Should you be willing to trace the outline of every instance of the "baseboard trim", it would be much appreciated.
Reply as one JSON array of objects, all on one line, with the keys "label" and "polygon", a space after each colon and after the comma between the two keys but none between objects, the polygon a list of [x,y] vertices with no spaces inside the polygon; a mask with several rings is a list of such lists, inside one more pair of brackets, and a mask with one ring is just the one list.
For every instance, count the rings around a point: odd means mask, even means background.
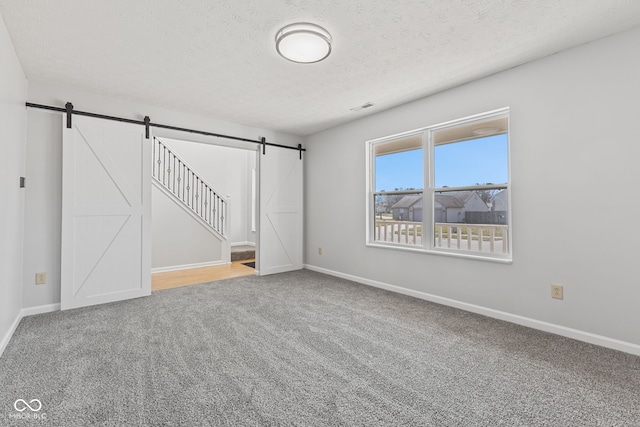
[{"label": "baseboard trim", "polygon": [[62,308],[60,302],[55,304],[51,304],[33,307],[26,308],[22,309],[21,314],[22,317],[52,312],[58,311]]},{"label": "baseboard trim", "polygon": [[22,314],[19,311],[16,317],[16,318],[0,342],[0,357],[1,357],[3,353],[11,339],[20,322],[22,318]]},{"label": "baseboard trim", "polygon": [[444,305],[524,326],[592,344],[640,356],[640,345],[619,340],[534,319],[484,307],[434,295],[386,283],[347,274],[311,265],[305,264],[303,268],[370,286],[387,290]]},{"label": "baseboard trim", "polygon": [[224,265],[230,264],[230,262],[226,262],[221,260],[220,261],[216,261],[190,264],[165,267],[152,268],[151,271],[153,273],[159,273],[180,270],[190,269],[195,268],[215,266]]},{"label": "baseboard trim", "polygon": [[21,320],[25,317],[33,315],[46,313],[60,310],[60,303],[56,304],[52,304],[21,309],[18,313],[16,318],[7,332],[0,342],[0,358],[14,334]]}]

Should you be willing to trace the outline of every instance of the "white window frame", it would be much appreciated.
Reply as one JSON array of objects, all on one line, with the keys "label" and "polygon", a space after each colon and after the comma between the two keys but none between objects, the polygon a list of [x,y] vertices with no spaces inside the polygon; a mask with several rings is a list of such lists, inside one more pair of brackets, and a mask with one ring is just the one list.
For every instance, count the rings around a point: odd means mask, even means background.
[{"label": "white window frame", "polygon": [[[490,111],[417,129],[367,141],[365,145],[366,153],[366,246],[384,248],[483,260],[506,263],[511,263],[513,255],[512,246],[513,239],[512,230],[511,186],[510,111],[509,107]],[[434,151],[435,145],[433,139],[434,132],[474,122],[480,122],[503,117],[507,117],[507,148],[508,182],[504,185],[499,185],[507,191],[507,219],[508,247],[507,254],[494,253],[489,254],[436,247],[434,243],[434,212],[435,194],[443,189],[435,188],[434,165]],[[424,184],[422,192],[423,196],[422,244],[418,245],[379,241],[375,240],[375,179],[376,175],[375,166],[375,147],[379,145],[421,134],[424,159]],[[447,191],[458,191],[468,189],[481,190],[487,188],[482,186],[474,187],[450,187]]]}]

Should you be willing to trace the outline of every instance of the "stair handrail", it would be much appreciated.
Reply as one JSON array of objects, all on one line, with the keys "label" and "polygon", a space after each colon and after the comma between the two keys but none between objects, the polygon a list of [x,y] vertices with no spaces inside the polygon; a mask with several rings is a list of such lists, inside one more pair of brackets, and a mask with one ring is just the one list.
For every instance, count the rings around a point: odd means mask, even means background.
[{"label": "stair handrail", "polygon": [[174,197],[225,239],[227,239],[226,224],[228,205],[228,200],[222,196],[208,183],[170,147],[158,137],[153,137],[153,143],[152,154],[153,158],[152,171],[153,178]]}]

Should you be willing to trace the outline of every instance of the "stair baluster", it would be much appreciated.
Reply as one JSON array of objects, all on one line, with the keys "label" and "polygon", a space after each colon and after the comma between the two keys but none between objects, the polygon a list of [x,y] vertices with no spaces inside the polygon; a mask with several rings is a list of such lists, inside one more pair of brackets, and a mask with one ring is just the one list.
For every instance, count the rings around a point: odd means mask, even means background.
[{"label": "stair baluster", "polygon": [[228,202],[221,196],[204,180],[196,173],[178,156],[158,138],[154,136],[153,143],[153,162],[152,173],[155,180],[178,200],[219,234],[226,238],[225,219]]}]

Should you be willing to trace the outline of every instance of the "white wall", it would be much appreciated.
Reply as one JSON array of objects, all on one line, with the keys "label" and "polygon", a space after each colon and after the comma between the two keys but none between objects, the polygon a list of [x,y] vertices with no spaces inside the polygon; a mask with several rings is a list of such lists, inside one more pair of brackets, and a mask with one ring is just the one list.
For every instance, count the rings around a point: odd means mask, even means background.
[{"label": "white wall", "polygon": [[[29,190],[35,192],[28,196],[29,213],[25,218],[25,234],[24,243],[25,263],[23,287],[23,308],[59,303],[60,276],[59,271],[60,256],[61,164],[61,117],[59,113],[52,113],[41,110],[29,109],[27,115],[27,148],[26,167],[29,172]],[[143,104],[102,94],[86,92],[75,88],[29,81],[28,101],[62,107],[68,101],[72,102],[76,110],[86,111],[141,120],[148,114],[152,122],[209,131],[254,139],[264,136],[269,141],[295,146],[301,142],[301,138],[268,130],[255,128]],[[153,132],[159,136],[235,146],[242,146],[248,149],[256,149],[253,143],[240,144],[221,139],[153,128]],[[33,279],[35,272],[48,270],[48,284],[36,286]],[[42,198],[37,195],[47,195]]]},{"label": "white wall", "polygon": [[26,116],[24,104],[26,102],[27,82],[2,18],[0,15],[0,129],[2,141],[2,167],[0,167],[0,353],[1,355],[15,327],[21,307],[22,291],[21,287],[23,279],[22,269],[23,257],[23,229],[24,189],[19,189],[19,177],[24,175],[25,124]]},{"label": "white wall", "polygon": [[153,185],[152,190],[152,268],[157,271],[165,271],[174,269],[225,263],[222,241],[208,230],[203,223],[195,219],[164,192]]},{"label": "white wall", "polygon": [[[62,118],[58,115],[41,113],[27,109],[27,136],[26,165],[28,184],[26,189],[25,210],[25,224],[24,245],[25,249],[24,266],[24,291],[22,305],[26,307],[46,305],[60,302],[60,289],[61,259],[60,251],[61,239],[61,204],[62,190],[61,186],[62,174]],[[47,272],[47,285],[36,285],[34,278],[35,272]],[[59,134],[58,138],[51,137]]]},{"label": "white wall", "polygon": [[[500,316],[550,330],[599,342],[603,340],[615,348],[619,339],[627,351],[640,352],[640,282],[637,265],[640,228],[631,223],[618,222],[613,212],[622,208],[634,218],[640,211],[638,192],[640,148],[640,62],[638,52],[640,29],[634,29],[503,72],[309,137],[306,143],[305,210],[306,263],[334,273],[353,276],[363,281],[377,281],[379,285],[394,285],[433,299],[448,298],[452,304],[465,303],[468,308]],[[513,264],[505,264],[365,246],[365,141],[506,106],[511,106],[511,146],[513,245]],[[564,300],[550,299],[550,283],[564,284]],[[323,255],[318,255],[318,247],[323,247]]]}]

